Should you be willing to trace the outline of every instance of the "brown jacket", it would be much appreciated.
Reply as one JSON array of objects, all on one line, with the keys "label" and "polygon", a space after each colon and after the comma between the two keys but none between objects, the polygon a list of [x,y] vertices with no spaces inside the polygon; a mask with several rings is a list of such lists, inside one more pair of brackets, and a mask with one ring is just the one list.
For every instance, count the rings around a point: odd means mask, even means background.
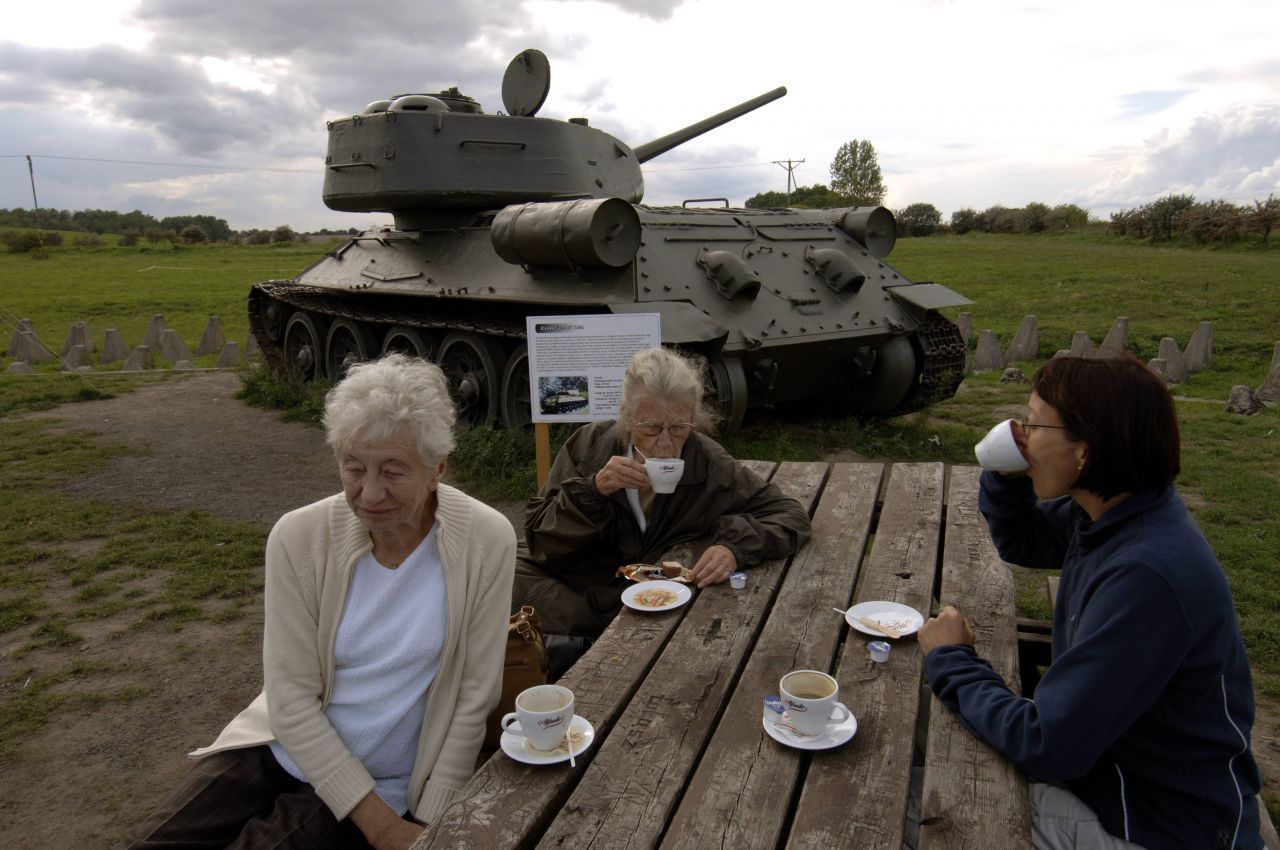
[{"label": "brown jacket", "polygon": [[594,486],[593,477],[613,455],[624,453],[614,421],[587,424],[575,432],[559,451],[543,490],[526,507],[525,536],[518,556],[579,591],[611,582],[618,567],[630,563],[653,563],[675,544],[706,538],[732,550],[741,569],[794,553],[810,536],[810,520],[800,504],[732,458],[716,441],[694,432],[683,448],[684,472],[674,494],[656,494],[645,532],[641,532],[623,490],[603,497]]}]

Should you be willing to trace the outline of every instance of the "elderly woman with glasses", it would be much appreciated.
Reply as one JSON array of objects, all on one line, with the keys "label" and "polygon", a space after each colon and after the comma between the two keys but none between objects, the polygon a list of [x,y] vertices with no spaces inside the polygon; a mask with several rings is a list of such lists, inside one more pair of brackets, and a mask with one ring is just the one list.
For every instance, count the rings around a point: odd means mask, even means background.
[{"label": "elderly woman with glasses", "polygon": [[[533,605],[549,635],[597,636],[618,611],[625,580],[616,577],[617,567],[631,563],[654,563],[675,543],[709,539],[710,544],[692,566],[693,579],[701,588],[724,581],[735,571],[795,552],[810,534],[810,522],[802,506],[737,462],[704,432],[712,423],[712,414],[704,407],[702,371],[689,359],[662,347],[637,352],[626,371],[618,420],[593,423],[578,429],[561,448],[543,490],[526,506],[525,543],[520,549],[513,603]],[[681,458],[684,472],[672,494],[654,493],[644,463],[645,458]]]},{"label": "elderly woman with glasses", "polygon": [[1053,625],[1052,662],[1029,700],[1013,692],[975,652],[972,626],[950,605],[918,632],[930,686],[942,703],[959,714],[968,728],[1023,769],[1030,778],[1036,848],[1261,848],[1257,802],[1260,778],[1249,748],[1255,706],[1250,671],[1227,579],[1207,542],[1172,485],[1180,469],[1179,429],[1174,403],[1163,381],[1132,356],[1114,359],[1053,358],[1035,374],[1027,415],[1014,432],[1029,467],[1025,474],[982,473],[979,505],[1002,559],[1023,566],[1062,569]]},{"label": "elderly woman with glasses", "polygon": [[127,847],[340,848],[405,848],[460,795],[473,771],[490,709],[499,700],[515,549],[515,532],[503,515],[441,482],[453,444],[454,406],[440,368],[393,354],[380,361],[354,366],[326,398],[324,421],[344,491],[286,515],[274,526],[266,544],[264,690],[208,747],[191,754],[198,761],[186,780],[152,816],[133,830]]}]

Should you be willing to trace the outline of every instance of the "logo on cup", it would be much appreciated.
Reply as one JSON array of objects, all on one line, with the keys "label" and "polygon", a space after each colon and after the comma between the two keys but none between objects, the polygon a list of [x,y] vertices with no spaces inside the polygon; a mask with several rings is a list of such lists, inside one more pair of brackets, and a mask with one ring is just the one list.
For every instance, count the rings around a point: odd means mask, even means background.
[{"label": "logo on cup", "polygon": [[548,728],[559,725],[563,723],[563,716],[558,716],[560,717],[542,719],[537,721],[537,725],[542,728]]},{"label": "logo on cup", "polygon": [[786,702],[787,710],[795,712],[807,712],[808,708],[803,704],[787,700]]}]

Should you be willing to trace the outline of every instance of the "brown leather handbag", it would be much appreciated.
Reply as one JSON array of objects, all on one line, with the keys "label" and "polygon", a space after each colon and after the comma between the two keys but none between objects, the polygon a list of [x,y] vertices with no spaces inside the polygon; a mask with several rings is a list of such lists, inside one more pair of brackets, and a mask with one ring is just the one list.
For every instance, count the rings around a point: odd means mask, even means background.
[{"label": "brown leather handbag", "polygon": [[485,748],[497,748],[502,732],[499,724],[503,715],[514,710],[514,700],[524,689],[547,683],[549,666],[543,633],[533,607],[526,604],[511,616],[508,628],[501,697],[486,722]]}]

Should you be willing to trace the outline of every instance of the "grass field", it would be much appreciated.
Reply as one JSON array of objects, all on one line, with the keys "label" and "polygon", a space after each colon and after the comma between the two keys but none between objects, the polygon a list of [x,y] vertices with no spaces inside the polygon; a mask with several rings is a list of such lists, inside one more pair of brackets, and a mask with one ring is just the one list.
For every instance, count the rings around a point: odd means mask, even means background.
[{"label": "grass field", "polygon": [[[1118,316],[1130,317],[1130,348],[1142,357],[1154,357],[1161,336],[1173,336],[1183,347],[1200,320],[1214,322],[1214,367],[1176,389],[1183,429],[1184,471],[1179,484],[1228,572],[1260,692],[1280,701],[1280,584],[1275,555],[1280,548],[1280,409],[1245,418],[1223,414],[1222,402],[1233,384],[1259,385],[1267,373],[1273,346],[1280,338],[1280,251],[1200,251],[1129,244],[1089,237],[968,236],[901,240],[890,260],[913,280],[936,280],[971,298],[974,329],[992,328],[1006,346],[1025,313],[1039,317],[1042,358],[1068,346],[1073,332],[1084,329],[1098,343]],[[65,546],[83,532],[85,519],[130,536],[130,558],[148,560],[136,547],[161,546],[179,527],[184,538],[235,539],[238,547],[254,546],[254,535],[192,512],[135,512],[113,517],[118,508],[71,502],[54,494],[57,480],[102,459],[76,439],[46,435],[14,419],[21,410],[127,391],[133,382],[164,379],[157,376],[51,375],[41,378],[0,376],[0,490],[7,522],[0,544],[0,634],[10,646],[18,629],[36,641],[72,640],[77,618],[94,617],[109,589],[93,590],[94,562],[81,563]],[[0,342],[6,341],[17,318],[31,318],[48,346],[58,351],[72,321],[87,320],[99,346],[104,329],[116,326],[131,345],[138,343],[153,313],[162,313],[193,349],[209,315],[219,315],[230,339],[246,339],[245,295],[252,282],[295,275],[326,250],[326,246],[214,246],[170,248],[57,248],[47,260],[0,254]],[[890,423],[794,422],[764,414],[726,444],[737,456],[804,460],[849,449],[875,459],[972,462],[971,443],[994,421],[1015,412],[1025,401],[1027,388],[999,383],[994,375],[970,376],[955,399]],[[532,447],[528,439],[486,432],[464,437],[452,467],[459,484],[486,498],[520,498],[532,491]],[[41,579],[26,568],[32,558],[85,581],[85,598],[70,611],[55,611],[41,601]],[[219,597],[246,592],[240,575],[229,573],[197,588],[176,577],[168,587]],[[1044,615],[1041,576],[1022,576],[1027,613]],[[152,617],[195,616],[158,592]]]}]

